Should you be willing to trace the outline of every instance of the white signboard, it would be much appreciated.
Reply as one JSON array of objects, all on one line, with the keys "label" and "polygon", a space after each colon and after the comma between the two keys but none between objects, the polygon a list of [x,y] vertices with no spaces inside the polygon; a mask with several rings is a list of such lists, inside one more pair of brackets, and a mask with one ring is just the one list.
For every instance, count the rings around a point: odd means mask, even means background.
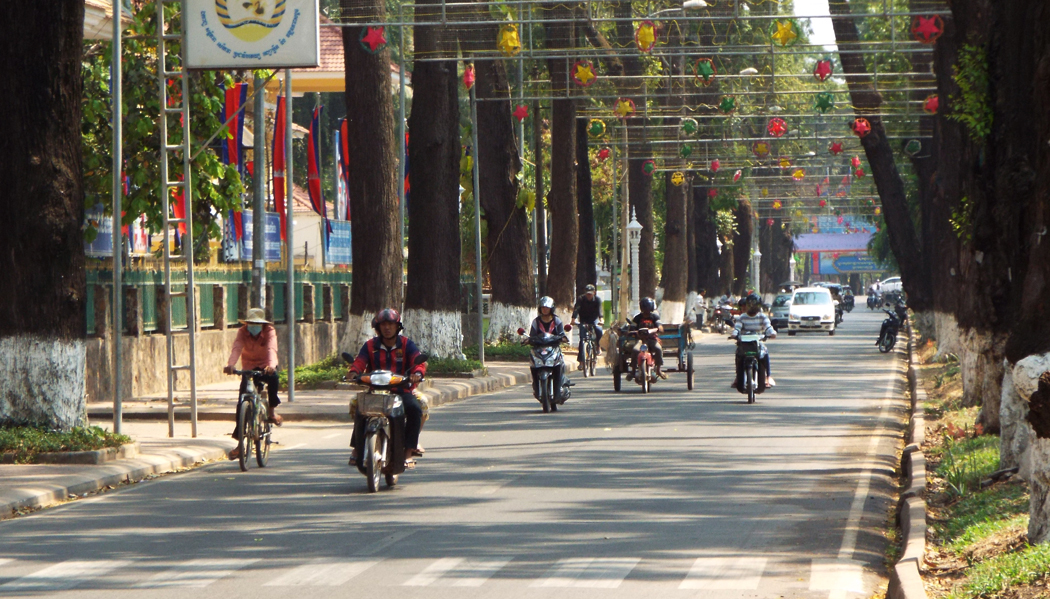
[{"label": "white signboard", "polygon": [[187,67],[193,69],[251,69],[319,66],[319,21],[318,0],[184,0],[186,29],[185,58]]}]

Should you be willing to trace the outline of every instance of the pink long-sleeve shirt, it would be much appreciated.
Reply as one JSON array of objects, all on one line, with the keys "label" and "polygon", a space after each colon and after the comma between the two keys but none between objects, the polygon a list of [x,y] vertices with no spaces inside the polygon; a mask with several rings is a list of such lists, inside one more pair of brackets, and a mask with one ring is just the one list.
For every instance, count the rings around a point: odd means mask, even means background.
[{"label": "pink long-sleeve shirt", "polygon": [[263,329],[258,337],[253,337],[248,331],[247,326],[240,328],[235,339],[228,362],[228,367],[234,367],[240,357],[242,369],[263,369],[267,367],[277,368],[278,364],[278,344],[275,328],[270,325],[263,325]]}]

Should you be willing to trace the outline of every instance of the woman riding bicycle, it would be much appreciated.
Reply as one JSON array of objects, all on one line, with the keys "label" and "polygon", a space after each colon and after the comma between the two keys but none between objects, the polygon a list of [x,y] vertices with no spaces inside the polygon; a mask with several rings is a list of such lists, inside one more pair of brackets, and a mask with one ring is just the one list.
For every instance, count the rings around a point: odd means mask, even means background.
[{"label": "woman riding bicycle", "polygon": [[[278,345],[276,332],[272,324],[265,319],[265,311],[261,308],[253,308],[248,310],[246,318],[240,321],[244,326],[238,330],[227,365],[223,370],[225,374],[232,374],[238,359],[241,360],[242,370],[256,370],[264,372],[254,378],[268,385],[268,419],[270,423],[280,426],[283,420],[274,410],[281,402],[277,395],[279,382],[276,372],[278,365]],[[247,392],[248,378],[243,376],[238,397]],[[236,460],[239,456],[239,447],[231,451],[230,458]],[[232,437],[239,439],[242,433],[236,425]]]}]

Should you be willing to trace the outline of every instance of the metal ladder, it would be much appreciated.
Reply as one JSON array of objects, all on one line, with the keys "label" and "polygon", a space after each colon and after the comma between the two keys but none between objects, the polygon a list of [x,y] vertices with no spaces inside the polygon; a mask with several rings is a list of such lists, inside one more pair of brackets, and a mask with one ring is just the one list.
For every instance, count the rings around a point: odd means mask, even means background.
[{"label": "metal ladder", "polygon": [[[160,127],[160,176],[163,207],[163,243],[165,308],[162,316],[165,327],[167,351],[167,368],[168,432],[171,438],[175,433],[175,401],[177,393],[178,372],[188,371],[189,380],[191,435],[197,437],[196,357],[197,325],[193,257],[192,200],[190,130],[190,88],[188,74],[184,67],[184,41],[182,32],[172,32],[173,24],[165,18],[165,6],[184,4],[182,0],[158,0],[157,5],[157,28],[158,78],[161,110]],[[186,302],[186,329],[177,331],[173,329],[172,306],[183,297]],[[181,114],[182,138],[181,143],[169,144],[168,119]],[[185,283],[182,291],[173,291],[172,266],[174,262],[179,273],[178,264],[184,265]],[[177,42],[179,50],[177,69],[169,70],[166,53],[167,42]],[[186,232],[181,239],[181,254],[172,253],[171,228],[184,225]],[[174,217],[172,202],[174,193],[180,189],[184,195],[185,218]],[[176,336],[188,336],[188,359],[180,362],[176,354]],[[175,106],[169,106],[168,80],[181,83],[181,92]],[[176,160],[181,152],[183,178],[172,181],[169,160]]]}]

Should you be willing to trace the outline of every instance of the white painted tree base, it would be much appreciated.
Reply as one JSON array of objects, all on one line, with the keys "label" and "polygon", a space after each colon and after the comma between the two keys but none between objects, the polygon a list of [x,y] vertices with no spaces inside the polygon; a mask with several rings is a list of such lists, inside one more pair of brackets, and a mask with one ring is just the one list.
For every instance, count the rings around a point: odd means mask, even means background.
[{"label": "white painted tree base", "polygon": [[455,311],[434,312],[414,309],[405,311],[403,318],[404,330],[403,334],[413,341],[424,352],[433,357],[463,359],[462,346],[462,322],[460,313]]},{"label": "white painted tree base", "polygon": [[66,430],[86,423],[85,377],[86,347],[84,340],[65,340],[32,335],[0,337],[0,424],[33,424]]},{"label": "white painted tree base", "polygon": [[524,307],[510,305],[495,301],[490,303],[489,324],[485,337],[486,342],[491,343],[509,339],[515,341],[519,339],[517,328],[524,328],[527,332],[537,313],[535,307]]},{"label": "white painted tree base", "polygon": [[684,320],[685,310],[685,301],[679,301],[664,300],[659,306],[660,322],[667,323],[681,324]]},{"label": "white painted tree base", "polygon": [[344,333],[339,343],[340,350],[347,352],[354,356],[359,352],[363,344],[369,339],[375,336],[375,332],[371,324],[374,313],[368,312],[359,315],[351,313]]},{"label": "white painted tree base", "polygon": [[699,294],[695,291],[690,291],[687,295],[684,306],[685,306],[684,310],[685,316],[690,318],[695,321],[699,320],[694,313],[693,314]]}]

